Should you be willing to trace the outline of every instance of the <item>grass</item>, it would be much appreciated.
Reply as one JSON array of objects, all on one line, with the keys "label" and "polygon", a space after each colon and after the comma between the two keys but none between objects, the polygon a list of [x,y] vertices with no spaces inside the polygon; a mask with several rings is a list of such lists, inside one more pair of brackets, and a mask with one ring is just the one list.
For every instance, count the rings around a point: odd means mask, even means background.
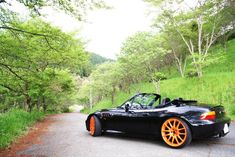
[{"label": "grass", "polygon": [[10,145],[10,143],[14,141],[18,136],[26,132],[28,130],[26,129],[37,121],[43,119],[45,116],[45,114],[41,112],[35,111],[34,111],[30,113],[22,110],[17,109],[13,109],[9,111],[0,115],[0,148],[4,148]]},{"label": "grass", "polygon": [[211,51],[213,51],[209,57],[210,58],[217,58],[217,61],[216,61],[212,64],[205,68],[204,73],[213,73],[228,72],[233,72],[235,69],[235,39],[228,42],[228,46],[226,50],[219,45],[214,46]]},{"label": "grass", "polygon": [[[228,43],[227,51],[225,53],[223,48],[219,45],[214,46],[210,51],[214,51],[210,57],[216,58],[220,58],[218,61],[210,65],[204,69],[204,76],[201,78],[182,78],[177,75],[172,69],[172,74],[170,78],[161,82],[161,95],[164,97],[176,98],[181,97],[187,99],[193,99],[197,100],[202,103],[206,103],[210,105],[223,105],[231,118],[235,120],[235,40],[233,40]],[[152,83],[143,83],[145,82],[137,84],[131,86],[131,92],[129,93],[123,91],[119,91],[116,96],[115,102],[116,103],[112,105],[110,98],[106,98],[96,104],[92,109],[93,110],[85,109],[83,111],[84,113],[88,113],[93,112],[100,109],[107,108],[115,107],[123,103],[127,99],[133,95],[138,91],[145,92],[156,92]]]}]

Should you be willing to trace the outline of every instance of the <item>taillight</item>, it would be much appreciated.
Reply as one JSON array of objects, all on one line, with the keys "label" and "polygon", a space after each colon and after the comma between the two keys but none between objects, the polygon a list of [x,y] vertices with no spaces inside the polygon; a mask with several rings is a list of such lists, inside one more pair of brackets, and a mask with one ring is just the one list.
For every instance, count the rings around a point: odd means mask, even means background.
[{"label": "taillight", "polygon": [[215,111],[209,111],[211,112],[207,112],[200,115],[200,119],[203,120],[214,120],[216,116],[216,115]]}]

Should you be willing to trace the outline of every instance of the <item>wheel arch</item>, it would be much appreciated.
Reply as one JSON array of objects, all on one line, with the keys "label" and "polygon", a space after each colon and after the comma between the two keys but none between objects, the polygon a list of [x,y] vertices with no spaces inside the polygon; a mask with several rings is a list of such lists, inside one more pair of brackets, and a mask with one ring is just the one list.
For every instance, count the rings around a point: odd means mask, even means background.
[{"label": "wheel arch", "polygon": [[100,121],[102,125],[102,122],[99,115],[95,113],[91,113],[93,114],[88,115],[86,122],[86,127],[89,132],[90,130],[89,126],[90,124],[90,119],[92,116],[96,116]]},{"label": "wheel arch", "polygon": [[[185,116],[177,115],[167,115],[163,117],[161,118],[163,118],[160,125],[161,126],[162,126],[165,121],[170,118],[178,118],[185,122],[188,126],[190,130],[192,135],[193,135],[193,131],[192,127],[193,127],[189,121]],[[160,126],[160,130],[159,130],[161,133],[161,128]]]}]

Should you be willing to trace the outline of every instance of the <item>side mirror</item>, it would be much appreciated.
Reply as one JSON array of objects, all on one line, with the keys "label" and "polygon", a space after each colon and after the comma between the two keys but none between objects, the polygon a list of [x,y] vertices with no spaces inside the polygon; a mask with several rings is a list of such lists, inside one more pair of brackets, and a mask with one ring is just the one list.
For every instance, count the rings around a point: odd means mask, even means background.
[{"label": "side mirror", "polygon": [[126,104],[125,105],[125,112],[129,112],[130,104],[128,103]]}]

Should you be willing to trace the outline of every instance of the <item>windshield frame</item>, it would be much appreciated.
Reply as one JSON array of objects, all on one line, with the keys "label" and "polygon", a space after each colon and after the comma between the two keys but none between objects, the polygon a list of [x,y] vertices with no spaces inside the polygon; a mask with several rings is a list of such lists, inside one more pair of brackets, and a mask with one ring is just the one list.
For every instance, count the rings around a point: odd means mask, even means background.
[{"label": "windshield frame", "polygon": [[148,105],[142,105],[145,106],[152,107],[154,103],[155,104],[158,100],[160,104],[161,100],[161,95],[154,93],[139,93],[135,95],[129,99],[119,106],[117,108],[125,109],[125,106],[129,101],[131,106],[136,97],[140,96],[140,95],[144,96],[148,95],[152,95],[155,96],[150,102]]}]

